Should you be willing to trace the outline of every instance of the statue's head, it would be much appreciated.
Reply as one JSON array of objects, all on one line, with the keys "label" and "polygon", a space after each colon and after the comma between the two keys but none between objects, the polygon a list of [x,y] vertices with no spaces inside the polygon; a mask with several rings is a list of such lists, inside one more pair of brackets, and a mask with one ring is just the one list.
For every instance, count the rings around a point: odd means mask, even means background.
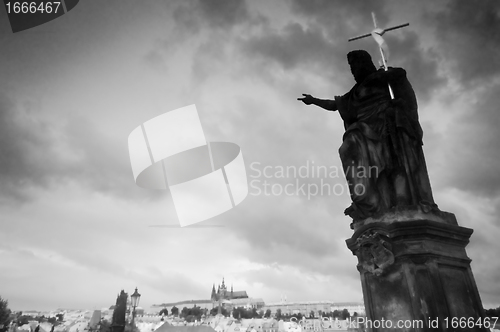
[{"label": "statue's head", "polygon": [[353,75],[357,83],[361,83],[367,76],[377,71],[375,66],[372,61],[372,59],[369,53],[363,50],[356,50],[348,53],[347,56],[348,62],[351,68],[351,72]]}]

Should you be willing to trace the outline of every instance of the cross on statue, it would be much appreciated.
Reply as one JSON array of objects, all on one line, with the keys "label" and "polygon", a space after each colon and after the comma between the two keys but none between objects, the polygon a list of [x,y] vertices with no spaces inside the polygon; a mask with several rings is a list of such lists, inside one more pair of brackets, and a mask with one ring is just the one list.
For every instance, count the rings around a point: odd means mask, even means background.
[{"label": "cross on statue", "polygon": [[[409,26],[409,23],[407,23],[388,28],[384,29],[378,28],[377,25],[376,17],[374,12],[371,12],[374,25],[374,30],[370,33],[355,37],[348,40],[348,42],[372,36],[379,46],[380,54],[381,54],[382,62],[385,71],[388,70],[387,66],[388,50],[387,46],[382,36],[385,32]],[[394,95],[391,87],[389,84],[389,90],[391,99],[394,99]]]}]

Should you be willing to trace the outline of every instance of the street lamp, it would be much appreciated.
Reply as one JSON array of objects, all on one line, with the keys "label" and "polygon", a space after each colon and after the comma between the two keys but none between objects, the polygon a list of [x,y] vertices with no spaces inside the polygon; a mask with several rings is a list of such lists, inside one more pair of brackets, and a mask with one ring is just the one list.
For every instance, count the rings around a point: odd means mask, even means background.
[{"label": "street lamp", "polygon": [[138,306],[141,295],[142,294],[139,294],[136,287],[135,291],[131,296],[131,304],[133,308],[132,317],[132,329],[134,325],[135,313],[135,308]]}]

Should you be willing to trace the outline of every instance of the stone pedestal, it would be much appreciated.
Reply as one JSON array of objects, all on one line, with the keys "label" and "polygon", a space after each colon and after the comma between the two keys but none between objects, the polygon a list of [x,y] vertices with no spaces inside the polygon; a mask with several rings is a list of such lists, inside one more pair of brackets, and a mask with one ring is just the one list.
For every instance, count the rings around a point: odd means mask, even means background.
[{"label": "stone pedestal", "polygon": [[477,287],[470,266],[471,261],[467,256],[465,248],[473,231],[457,225],[454,215],[445,213],[447,218],[441,217],[422,219],[398,221],[394,218],[380,221],[373,220],[360,224],[354,225],[355,232],[352,237],[346,241],[348,247],[358,258],[358,269],[360,273],[367,319],[371,321],[372,325],[367,324],[367,331],[490,331],[479,323],[484,323],[484,313]]}]

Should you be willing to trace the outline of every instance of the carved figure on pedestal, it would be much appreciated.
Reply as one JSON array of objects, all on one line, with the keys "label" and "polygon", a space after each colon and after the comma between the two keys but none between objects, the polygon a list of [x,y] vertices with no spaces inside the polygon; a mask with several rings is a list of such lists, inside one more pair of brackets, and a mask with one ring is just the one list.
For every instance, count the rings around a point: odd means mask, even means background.
[{"label": "carved figure on pedestal", "polygon": [[[361,50],[348,52],[347,58],[356,83],[350,91],[341,96],[337,96],[332,100],[322,100],[307,94],[297,99],[308,105],[314,104],[330,111],[338,111],[344,122],[345,132],[339,152],[345,174],[349,185],[352,204],[345,210],[345,214],[351,216],[355,222],[371,217],[376,218],[389,211],[420,207],[425,213],[438,208],[434,202],[422,148],[422,130],[418,120],[416,96],[411,85],[406,76],[406,71],[401,68],[376,69],[368,52]],[[392,100],[390,92],[391,87],[394,96]]]},{"label": "carved figure on pedestal", "polygon": [[394,255],[392,252],[392,246],[387,238],[376,232],[367,231],[369,232],[360,236],[357,241],[359,248],[356,252],[359,262],[358,267],[363,270],[378,276],[383,274],[395,261]]}]

